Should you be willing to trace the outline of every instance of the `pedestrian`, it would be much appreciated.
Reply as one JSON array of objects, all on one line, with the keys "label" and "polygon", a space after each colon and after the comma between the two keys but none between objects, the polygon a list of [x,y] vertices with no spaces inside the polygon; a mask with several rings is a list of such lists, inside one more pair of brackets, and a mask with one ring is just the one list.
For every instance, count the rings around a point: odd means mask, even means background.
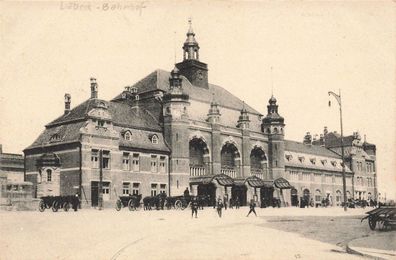
[{"label": "pedestrian", "polygon": [[239,197],[237,195],[235,202],[236,209],[239,209],[240,205]]},{"label": "pedestrian", "polygon": [[250,207],[250,209],[246,217],[248,217],[252,211],[254,213],[257,218],[257,215],[255,209],[256,204],[255,204],[254,200],[251,200],[249,205]]},{"label": "pedestrian", "polygon": [[222,217],[222,209],[224,206],[224,205],[221,199],[219,198],[217,202],[217,212],[220,218]]},{"label": "pedestrian", "polygon": [[190,195],[188,187],[187,186],[184,192],[184,197],[189,197]]},{"label": "pedestrian", "polygon": [[76,193],[73,200],[72,201],[72,207],[74,211],[77,211],[78,209],[79,203],[80,205],[79,197],[78,193]]},{"label": "pedestrian", "polygon": [[194,197],[192,200],[191,204],[192,214],[192,218],[195,212],[195,218],[197,218],[197,214],[198,208],[199,207],[197,199]]},{"label": "pedestrian", "polygon": [[227,196],[223,197],[224,205],[224,209],[227,210],[227,205],[228,207],[227,202],[227,197],[225,197]]}]

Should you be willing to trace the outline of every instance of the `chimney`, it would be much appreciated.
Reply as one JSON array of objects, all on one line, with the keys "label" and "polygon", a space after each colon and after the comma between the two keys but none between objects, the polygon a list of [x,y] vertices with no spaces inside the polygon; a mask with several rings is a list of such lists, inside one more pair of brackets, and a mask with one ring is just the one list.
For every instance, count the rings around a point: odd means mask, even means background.
[{"label": "chimney", "polygon": [[307,132],[305,136],[304,137],[303,144],[310,145],[312,144],[312,134],[311,136],[310,132]]},{"label": "chimney", "polygon": [[324,126],[324,128],[323,135],[326,136],[328,134],[328,130],[327,126]]},{"label": "chimney", "polygon": [[65,93],[64,98],[65,105],[64,114],[68,114],[70,111],[71,99],[71,95],[67,93]]},{"label": "chimney", "polygon": [[91,90],[91,99],[98,98],[98,87],[97,85],[96,78],[90,78]]}]

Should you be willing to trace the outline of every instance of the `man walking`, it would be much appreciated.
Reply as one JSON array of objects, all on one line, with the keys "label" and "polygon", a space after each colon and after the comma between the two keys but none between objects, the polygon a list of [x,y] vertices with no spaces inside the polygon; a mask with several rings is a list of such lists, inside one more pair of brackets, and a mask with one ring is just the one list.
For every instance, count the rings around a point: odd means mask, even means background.
[{"label": "man walking", "polygon": [[219,198],[217,202],[217,212],[220,218],[222,217],[222,209],[224,205],[221,199]]},{"label": "man walking", "polygon": [[251,200],[249,205],[250,207],[250,209],[246,217],[248,217],[252,211],[254,213],[257,218],[257,215],[255,211],[255,207],[256,205],[254,201],[255,200]]},{"label": "man walking", "polygon": [[194,215],[195,212],[195,218],[197,218],[198,204],[196,197],[195,196],[192,200],[191,204],[192,214],[192,218]]},{"label": "man walking", "polygon": [[239,209],[240,203],[239,198],[237,195],[235,202],[236,209]]}]

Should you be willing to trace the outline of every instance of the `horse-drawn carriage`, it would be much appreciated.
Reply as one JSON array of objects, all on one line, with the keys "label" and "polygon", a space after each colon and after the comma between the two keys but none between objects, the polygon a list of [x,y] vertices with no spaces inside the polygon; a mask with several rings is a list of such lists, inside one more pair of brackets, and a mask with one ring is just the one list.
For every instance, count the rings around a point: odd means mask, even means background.
[{"label": "horse-drawn carriage", "polygon": [[183,210],[188,207],[189,202],[190,203],[192,196],[182,196],[184,195],[180,196],[166,197],[165,202],[165,207],[168,209],[174,208]]},{"label": "horse-drawn carriage", "polygon": [[41,197],[41,199],[39,203],[39,211],[42,212],[46,209],[50,209],[51,208],[53,212],[57,212],[59,209],[63,209],[64,211],[68,211],[71,207],[76,211],[78,206],[80,202],[78,197],[76,196],[68,195],[70,196],[47,196]]},{"label": "horse-drawn carriage", "polygon": [[119,211],[124,207],[129,207],[127,208],[131,211],[138,210],[140,207],[140,203],[142,196],[141,194],[137,195],[130,195],[132,194],[124,196],[119,196],[119,198],[116,202],[116,206],[115,207],[117,211]]},{"label": "horse-drawn carriage", "polygon": [[368,219],[368,223],[371,230],[374,230],[378,224],[379,231],[380,230],[385,230],[389,228],[392,229],[396,228],[396,207],[394,206],[384,206],[375,209],[365,213],[368,215],[361,219],[362,222],[364,219]]}]

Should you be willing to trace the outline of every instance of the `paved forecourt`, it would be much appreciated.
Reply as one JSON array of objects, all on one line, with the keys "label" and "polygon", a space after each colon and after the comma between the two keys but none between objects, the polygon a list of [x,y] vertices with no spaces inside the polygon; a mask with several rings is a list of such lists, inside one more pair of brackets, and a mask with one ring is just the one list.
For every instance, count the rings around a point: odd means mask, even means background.
[{"label": "paved forecourt", "polygon": [[223,211],[223,218],[219,218],[215,210],[211,208],[206,208],[198,212],[198,218],[191,218],[191,210],[178,211],[174,210],[129,212],[125,209],[118,212],[113,209],[106,209],[102,211],[91,209],[81,210],[77,212],[60,212],[54,213],[50,211],[41,212],[0,212],[0,249],[4,259],[132,259],[144,257],[148,259],[217,259],[221,258],[270,259],[292,259],[296,258],[311,259],[336,259],[341,257],[345,259],[358,259],[357,256],[331,251],[340,249],[336,246],[301,237],[297,234],[280,231],[263,226],[265,219],[259,216],[296,215],[300,216],[355,215],[361,215],[367,210],[356,210],[352,209],[345,213],[340,208],[332,209],[315,209],[279,208],[257,209],[258,217],[252,215],[245,217],[248,211],[247,207],[238,210],[234,209]]}]

